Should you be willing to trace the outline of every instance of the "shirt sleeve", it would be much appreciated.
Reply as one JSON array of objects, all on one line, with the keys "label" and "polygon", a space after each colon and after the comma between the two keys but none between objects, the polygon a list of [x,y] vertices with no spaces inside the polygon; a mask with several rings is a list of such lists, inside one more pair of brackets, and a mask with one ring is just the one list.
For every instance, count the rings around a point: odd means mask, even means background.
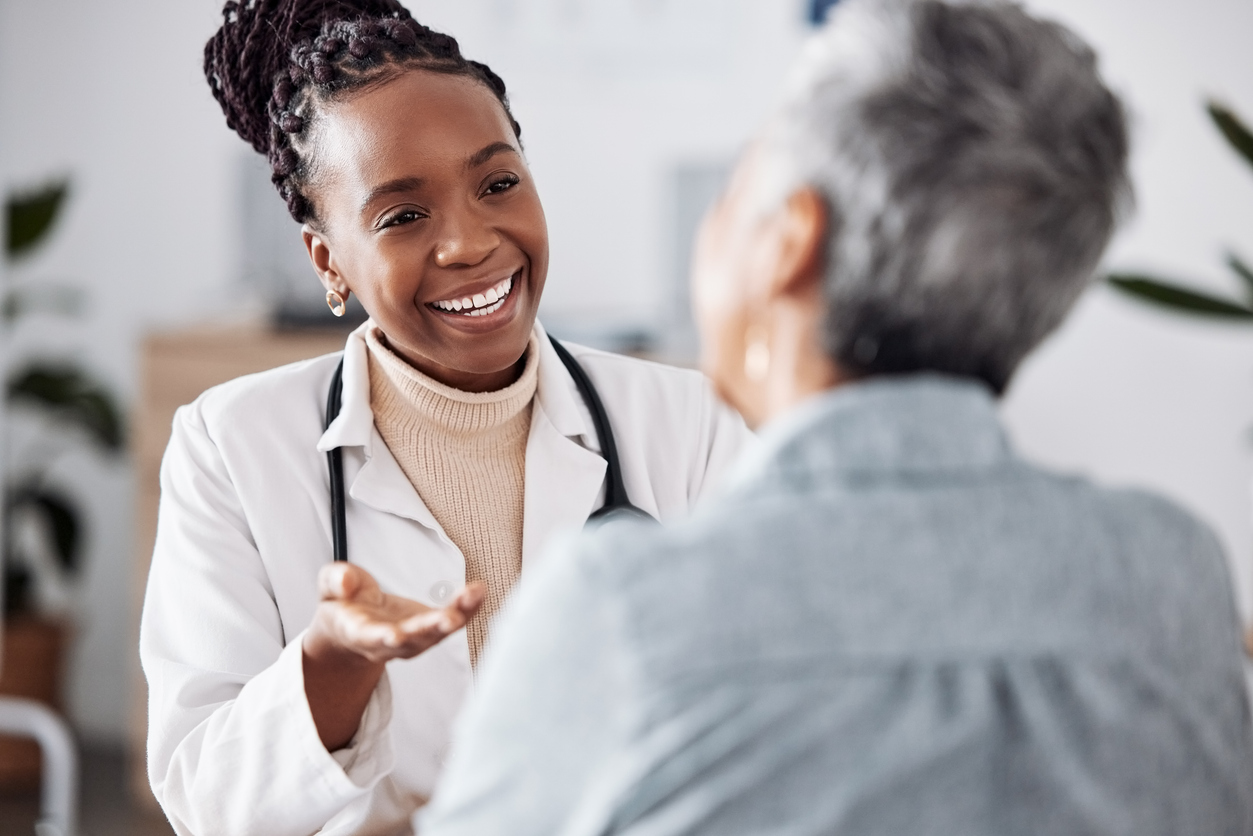
[{"label": "shirt sleeve", "polygon": [[616,627],[619,620],[612,597],[603,593],[594,568],[576,554],[549,560],[523,583],[503,614],[492,645],[480,669],[480,684],[458,723],[451,758],[432,802],[415,817],[415,829],[424,836],[488,836],[550,836],[561,833],[591,812],[589,804],[601,809],[599,789],[613,785],[614,757],[623,750],[630,722],[625,710],[634,679]]},{"label": "shirt sleeve", "polygon": [[364,795],[393,767],[390,737],[391,696],[386,674],[373,695],[350,749],[336,758],[320,743],[304,691],[300,635],[286,642],[273,591],[226,467],[195,405],[179,410],[162,468],[159,525],[141,623],[140,656],[149,687],[148,771],[154,792],[177,833],[285,836],[315,832],[352,801]]}]

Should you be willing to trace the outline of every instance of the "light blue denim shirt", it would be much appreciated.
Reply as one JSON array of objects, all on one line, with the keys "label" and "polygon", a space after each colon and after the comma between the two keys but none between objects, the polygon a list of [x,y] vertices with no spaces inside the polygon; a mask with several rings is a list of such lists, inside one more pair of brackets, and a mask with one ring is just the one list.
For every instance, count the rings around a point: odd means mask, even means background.
[{"label": "light blue denim shirt", "polygon": [[422,836],[649,834],[987,834],[1249,834],[1253,828],[1253,758],[1238,625],[1224,559],[1212,534],[1185,513],[1161,499],[1042,472],[1014,457],[999,426],[992,394],[976,383],[925,375],[872,380],[839,388],[811,402],[771,430],[731,491],[688,522],[666,530],[614,525],[581,539],[526,583],[500,623],[443,783],[421,818]]}]

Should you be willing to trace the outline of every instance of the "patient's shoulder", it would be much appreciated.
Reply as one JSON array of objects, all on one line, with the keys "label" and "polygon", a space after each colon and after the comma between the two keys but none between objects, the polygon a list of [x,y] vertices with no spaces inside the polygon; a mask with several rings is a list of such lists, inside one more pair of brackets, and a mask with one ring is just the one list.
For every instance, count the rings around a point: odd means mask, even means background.
[{"label": "patient's shoulder", "polygon": [[1230,579],[1222,545],[1211,527],[1179,504],[1159,494],[1141,489],[1112,489],[1089,485],[1087,490],[1093,505],[1099,509],[1110,544],[1129,556],[1134,555],[1134,562],[1146,580],[1154,586],[1197,589],[1208,581],[1228,595]]}]

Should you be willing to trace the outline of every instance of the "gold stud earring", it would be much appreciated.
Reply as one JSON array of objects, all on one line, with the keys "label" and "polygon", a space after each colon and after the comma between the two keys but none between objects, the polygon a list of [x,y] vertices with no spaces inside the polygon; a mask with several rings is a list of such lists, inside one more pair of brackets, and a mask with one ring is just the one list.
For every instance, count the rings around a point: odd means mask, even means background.
[{"label": "gold stud earring", "polygon": [[326,295],[326,299],[328,306],[333,314],[337,317],[341,317],[345,314],[346,306],[345,300],[341,295],[334,291],[328,291]]},{"label": "gold stud earring", "polygon": [[747,329],[745,340],[746,344],[744,359],[744,374],[751,382],[759,383],[765,380],[768,374],[771,360],[767,329],[760,325],[754,325]]}]

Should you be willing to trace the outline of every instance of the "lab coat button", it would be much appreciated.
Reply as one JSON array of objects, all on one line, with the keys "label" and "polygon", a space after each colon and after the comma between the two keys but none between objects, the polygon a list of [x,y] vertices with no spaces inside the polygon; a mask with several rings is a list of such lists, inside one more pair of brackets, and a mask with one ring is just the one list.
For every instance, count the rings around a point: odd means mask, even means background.
[{"label": "lab coat button", "polygon": [[449,599],[453,593],[454,587],[450,581],[443,580],[436,583],[432,586],[429,592],[431,598],[437,603],[443,603]]}]

